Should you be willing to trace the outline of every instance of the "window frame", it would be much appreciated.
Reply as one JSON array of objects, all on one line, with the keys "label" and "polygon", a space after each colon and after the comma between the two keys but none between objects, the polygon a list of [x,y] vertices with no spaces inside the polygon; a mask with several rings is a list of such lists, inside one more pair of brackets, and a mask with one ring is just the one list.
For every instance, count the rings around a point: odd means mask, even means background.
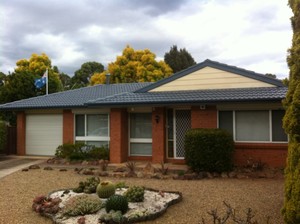
[{"label": "window frame", "polygon": [[[273,143],[277,144],[288,143],[289,139],[288,135],[287,137],[287,141],[273,141],[273,130],[272,115],[272,111],[277,111],[275,110],[218,110],[218,128],[220,128],[219,112],[231,111],[232,113],[232,120],[233,120],[232,124],[233,134],[233,138],[234,142],[239,143]],[[259,111],[267,111],[268,113],[269,131],[269,141],[263,141],[255,140],[257,141],[250,140],[238,141],[236,138],[236,112],[240,112],[238,111],[248,111],[252,112]]]},{"label": "window frame", "polygon": [[[128,114],[128,140],[129,138],[128,145],[129,149],[128,152],[128,156],[138,156],[151,157],[153,152],[152,146],[153,141],[152,140],[152,113],[150,112],[132,112]],[[151,138],[131,138],[131,115],[134,114],[151,114]],[[151,154],[132,154],[131,151],[131,143],[149,144],[151,144]]]},{"label": "window frame", "polygon": [[[75,142],[80,141],[78,142],[83,142],[86,144],[91,141],[96,142],[107,142],[109,147],[110,141],[110,118],[109,113],[77,113],[75,114],[74,115],[74,138]],[[106,115],[107,117],[107,124],[108,132],[107,136],[89,136],[87,135],[88,127],[87,129],[88,124],[87,121],[87,117],[90,115]],[[84,117],[84,136],[76,136],[76,116],[78,115],[83,115]]]}]

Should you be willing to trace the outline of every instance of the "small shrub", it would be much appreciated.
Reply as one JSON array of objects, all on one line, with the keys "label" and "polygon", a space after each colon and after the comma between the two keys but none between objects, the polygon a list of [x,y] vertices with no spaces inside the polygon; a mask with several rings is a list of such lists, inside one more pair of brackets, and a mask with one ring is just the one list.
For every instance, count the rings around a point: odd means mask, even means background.
[{"label": "small shrub", "polygon": [[168,168],[163,161],[160,163],[160,168],[156,168],[158,169],[154,170],[162,174],[163,175],[167,175],[168,173]]},{"label": "small shrub", "polygon": [[108,213],[112,210],[117,211],[121,211],[122,214],[126,213],[128,209],[128,201],[126,197],[121,195],[111,195],[113,196],[109,197],[107,201],[105,206],[106,210],[107,214]]},{"label": "small shrub", "polygon": [[136,171],[135,173],[136,169],[136,163],[132,161],[128,161],[127,163],[126,161],[126,167],[128,168],[129,172],[128,171],[128,176],[132,177],[136,176]]},{"label": "small shrub", "polygon": [[82,182],[80,182],[78,187],[73,189],[73,191],[77,193],[81,193],[83,192],[89,194],[96,193],[96,191],[97,187],[100,182],[100,178],[90,177],[92,178],[87,178],[87,180]]},{"label": "small shrub", "polygon": [[140,202],[144,201],[144,191],[145,191],[143,187],[136,186],[132,186],[134,187],[130,187],[125,193],[124,196],[127,197],[128,201],[131,202]]},{"label": "small shrub", "polygon": [[97,194],[100,198],[108,198],[113,195],[115,194],[115,186],[112,182],[108,181],[103,181],[105,182],[102,182],[98,185],[96,190]]},{"label": "small shrub", "polygon": [[60,145],[56,150],[55,156],[59,158],[67,159],[72,161],[93,160],[101,160],[99,159],[108,160],[109,158],[109,151],[107,147],[105,146],[100,147],[96,147],[92,145],[87,145],[83,143],[77,143],[73,144],[69,143],[65,143],[67,144]]},{"label": "small shrub", "polygon": [[102,208],[102,203],[100,199],[95,195],[90,195],[85,194],[81,195],[78,195],[73,197],[67,201],[64,208],[63,209],[63,214],[69,216],[76,216],[88,214],[92,214],[97,212],[98,211]]},{"label": "small shrub", "polygon": [[[244,224],[257,224],[259,223],[255,220],[252,219],[256,216],[255,215],[252,209],[250,208],[247,209],[245,213],[245,217],[241,217],[236,214],[236,210],[229,204],[228,204],[225,202],[223,202],[226,208],[226,213],[224,214],[223,215],[218,213],[217,209],[213,209],[209,212],[207,212],[211,217],[212,221],[208,223],[221,224],[231,223]],[[263,223],[269,224],[270,222],[270,217],[266,217],[266,221]],[[203,217],[202,220],[202,224],[206,224],[206,221]]]},{"label": "small shrub", "polygon": [[221,172],[230,171],[233,166],[233,157],[234,145],[232,136],[227,132],[223,130],[219,129],[194,129],[189,131],[188,131],[185,137],[185,157],[187,165],[191,167],[191,169],[197,172],[203,171],[216,172]]}]

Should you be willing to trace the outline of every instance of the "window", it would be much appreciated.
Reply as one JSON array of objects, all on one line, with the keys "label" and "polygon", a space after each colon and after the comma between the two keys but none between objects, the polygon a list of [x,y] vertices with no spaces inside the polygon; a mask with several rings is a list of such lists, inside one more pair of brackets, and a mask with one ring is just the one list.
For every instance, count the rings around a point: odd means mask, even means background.
[{"label": "window", "polygon": [[232,133],[235,141],[239,141],[243,142],[247,141],[252,142],[287,142],[287,136],[284,132],[282,125],[282,119],[284,115],[284,110],[271,110],[273,111],[266,110],[263,111],[219,111],[219,128],[224,129]]},{"label": "window", "polygon": [[130,155],[134,155],[151,156],[152,154],[152,114],[150,113],[131,113],[130,116]]},{"label": "window", "polygon": [[76,142],[83,142],[87,144],[94,145],[98,147],[109,144],[109,123],[108,114],[78,114],[76,115],[75,116],[75,138]]}]

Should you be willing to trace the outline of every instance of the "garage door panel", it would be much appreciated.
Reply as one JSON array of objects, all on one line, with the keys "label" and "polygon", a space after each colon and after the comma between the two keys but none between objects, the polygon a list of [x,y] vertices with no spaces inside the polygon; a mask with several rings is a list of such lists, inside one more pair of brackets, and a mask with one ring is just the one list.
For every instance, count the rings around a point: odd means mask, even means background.
[{"label": "garage door panel", "polygon": [[35,115],[26,115],[26,155],[48,155],[53,156],[57,147],[62,144],[62,127],[63,123],[61,114],[47,114],[39,115],[33,114]]}]

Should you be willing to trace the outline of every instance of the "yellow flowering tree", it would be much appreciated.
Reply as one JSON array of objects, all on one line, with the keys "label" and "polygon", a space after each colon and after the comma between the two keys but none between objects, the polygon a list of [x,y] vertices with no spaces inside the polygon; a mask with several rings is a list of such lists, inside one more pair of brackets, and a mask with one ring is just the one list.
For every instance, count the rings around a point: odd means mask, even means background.
[{"label": "yellow flowering tree", "polygon": [[116,61],[109,64],[107,70],[101,73],[94,74],[91,78],[91,85],[100,84],[104,84],[106,79],[105,75],[110,72],[110,83],[121,83],[144,82],[155,82],[163,78],[169,77],[172,73],[172,69],[163,61],[155,61],[156,55],[148,49],[142,50],[134,50],[131,46],[127,46],[123,51],[121,56],[117,56]]}]

